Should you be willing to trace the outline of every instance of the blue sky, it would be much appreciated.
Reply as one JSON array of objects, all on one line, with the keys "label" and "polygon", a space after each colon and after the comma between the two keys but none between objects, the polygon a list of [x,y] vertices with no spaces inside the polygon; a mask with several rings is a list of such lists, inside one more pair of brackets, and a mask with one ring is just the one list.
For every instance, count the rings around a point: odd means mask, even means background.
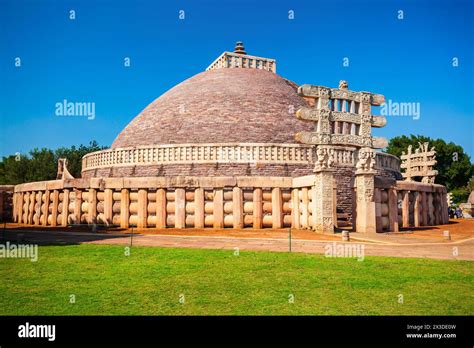
[{"label": "blue sky", "polygon": [[[474,133],[473,120],[474,87],[473,60],[474,46],[473,19],[474,1],[291,1],[261,2],[253,0],[226,1],[22,1],[0,0],[0,156],[26,152],[36,147],[55,147],[85,144],[94,139],[102,145],[110,145],[122,128],[153,100],[178,83],[202,71],[223,51],[232,50],[236,41],[242,40],[249,54],[277,59],[278,74],[299,84],[307,83],[335,87],[340,79],[348,80],[350,89],[383,93],[388,101],[421,103],[421,118],[388,116],[387,126],[374,132],[378,136],[390,137],[413,133],[452,141],[463,146],[472,158]],[[59,117],[55,115],[55,103],[65,100],[76,102],[94,102],[97,115],[93,121],[83,117]],[[131,57],[131,67],[124,67],[124,57]],[[452,67],[453,57],[458,57],[459,67]],[[75,20],[69,20],[69,10],[76,12]],[[178,19],[180,9],[185,11],[185,20]],[[287,19],[289,10],[294,10],[294,20]],[[21,58],[21,67],[15,67],[15,57]],[[349,67],[342,66],[344,57],[349,58]],[[403,20],[397,19],[399,9],[403,11]]]}]

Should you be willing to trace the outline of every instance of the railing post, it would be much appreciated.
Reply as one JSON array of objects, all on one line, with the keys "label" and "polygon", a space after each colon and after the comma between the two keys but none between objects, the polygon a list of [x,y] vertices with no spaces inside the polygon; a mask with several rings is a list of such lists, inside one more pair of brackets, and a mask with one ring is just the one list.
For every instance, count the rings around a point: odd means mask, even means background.
[{"label": "railing post", "polygon": [[282,227],[282,204],[281,189],[277,187],[272,189],[272,226],[275,230]]},{"label": "railing post", "polygon": [[263,195],[262,188],[254,188],[253,195],[253,228],[256,229],[260,229],[262,228],[263,218],[263,209],[262,205]]},{"label": "railing post", "polygon": [[88,194],[88,223],[92,225],[96,223],[97,211],[97,190],[92,188],[90,188]]},{"label": "railing post", "polygon": [[46,226],[48,225],[49,210],[50,200],[50,191],[46,189],[45,194],[44,212],[44,216],[43,225]]},{"label": "railing post", "polygon": [[223,228],[224,226],[224,222],[223,201],[223,190],[222,188],[218,188],[214,190],[214,209],[213,213],[214,221],[214,228]]},{"label": "railing post", "polygon": [[66,226],[68,225],[69,207],[69,189],[64,189],[63,192],[62,210],[61,217],[61,224],[62,226]]},{"label": "railing post", "polygon": [[243,197],[242,190],[240,187],[234,187],[233,190],[233,227],[237,229],[240,229],[244,227],[243,201]]},{"label": "railing post", "polygon": [[409,191],[403,191],[402,196],[402,227],[406,228],[409,227]]},{"label": "railing post", "polygon": [[417,227],[421,226],[420,220],[421,212],[421,200],[422,198],[420,192],[416,191],[415,193],[414,191],[414,226]]},{"label": "railing post", "polygon": [[147,201],[148,203],[147,190],[145,189],[139,189],[138,192],[138,214],[137,212],[138,217],[137,228],[146,228],[147,226]]},{"label": "railing post", "polygon": [[398,217],[398,203],[397,190],[394,188],[389,188],[388,190],[388,194],[389,216],[389,231],[394,232],[398,232],[399,230]]},{"label": "railing post", "polygon": [[107,187],[104,191],[104,216],[106,223],[107,226],[112,225],[113,215],[113,190],[108,188]]},{"label": "railing post", "polygon": [[156,228],[166,228],[166,190],[163,188],[158,188],[156,194]]},{"label": "railing post", "polygon": [[186,214],[185,207],[185,189],[183,188],[177,188],[175,191],[175,228],[185,228],[185,212]]},{"label": "railing post", "polygon": [[58,209],[59,199],[59,192],[58,190],[54,190],[53,192],[52,207],[52,217],[51,226],[57,226]]},{"label": "railing post", "polygon": [[121,189],[120,210],[120,227],[125,229],[129,229],[130,207],[130,192],[128,188],[123,188]]},{"label": "railing post", "polygon": [[82,212],[82,191],[78,189],[75,189],[74,211],[74,213],[75,224],[81,224]]},{"label": "railing post", "polygon": [[300,203],[299,196],[299,189],[296,188],[292,190],[292,228],[299,229],[300,229],[300,214],[299,201]]}]

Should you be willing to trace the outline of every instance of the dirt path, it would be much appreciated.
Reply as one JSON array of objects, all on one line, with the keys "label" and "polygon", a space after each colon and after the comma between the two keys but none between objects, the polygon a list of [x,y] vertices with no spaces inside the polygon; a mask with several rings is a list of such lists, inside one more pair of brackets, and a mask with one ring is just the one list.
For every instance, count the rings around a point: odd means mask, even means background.
[{"label": "dirt path", "polygon": [[[174,247],[212,249],[243,250],[289,252],[289,242],[287,231],[284,236],[278,234],[263,238],[254,236],[239,237],[218,235],[195,235],[193,230],[193,235],[145,234],[138,234],[130,235],[122,233],[100,233],[45,230],[40,231],[20,229],[19,225],[16,229],[3,230],[3,239],[23,243],[54,244],[62,245],[83,243],[124,245],[145,246]],[[418,237],[414,239],[412,234],[403,235],[377,236],[368,241],[361,236],[352,239],[348,244],[364,246],[364,256],[387,256],[463,260],[474,260],[474,233],[471,232],[462,238],[454,238],[450,241],[443,239],[442,235],[429,238]],[[327,248],[335,245],[332,243],[342,244],[340,236],[330,236],[318,235],[319,239],[304,239],[298,234],[292,239],[291,246],[292,252],[314,253],[324,253]]]}]

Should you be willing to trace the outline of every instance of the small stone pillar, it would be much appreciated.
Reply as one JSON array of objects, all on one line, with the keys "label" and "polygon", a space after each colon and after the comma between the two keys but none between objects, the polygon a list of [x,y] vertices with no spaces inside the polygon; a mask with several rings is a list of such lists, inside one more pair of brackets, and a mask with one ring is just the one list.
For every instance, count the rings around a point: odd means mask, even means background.
[{"label": "small stone pillar", "polygon": [[355,173],[356,193],[356,231],[363,233],[376,233],[376,216],[375,193],[375,187],[374,180],[376,172],[374,168],[376,152],[369,148],[363,148],[359,150],[359,159],[356,167],[357,169]]}]

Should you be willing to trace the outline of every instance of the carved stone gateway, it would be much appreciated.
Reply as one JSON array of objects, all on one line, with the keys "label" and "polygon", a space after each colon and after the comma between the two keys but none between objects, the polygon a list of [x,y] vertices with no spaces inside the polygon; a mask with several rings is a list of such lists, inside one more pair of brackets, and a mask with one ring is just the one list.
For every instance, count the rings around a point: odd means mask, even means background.
[{"label": "carved stone gateway", "polygon": [[302,120],[314,122],[315,126],[313,132],[300,132],[295,135],[296,141],[306,144],[314,145],[316,154],[314,171],[316,175],[313,201],[316,211],[315,218],[315,229],[324,232],[333,232],[336,218],[333,206],[335,204],[333,195],[328,193],[332,191],[334,154],[339,147],[353,148],[357,154],[356,175],[357,200],[356,230],[362,232],[375,232],[375,216],[374,183],[376,159],[376,153],[374,149],[386,147],[388,144],[386,139],[372,136],[372,127],[383,127],[386,123],[385,116],[371,116],[371,105],[380,106],[385,100],[383,95],[348,90],[348,81],[341,80],[337,89],[319,86],[305,85],[299,87],[298,93],[312,102],[312,107],[305,107],[298,110],[295,115]]},{"label": "carved stone gateway", "polygon": [[408,146],[408,153],[402,152],[401,159],[402,159],[401,168],[406,169],[401,175],[408,181],[414,181],[413,177],[420,177],[422,178],[421,182],[434,184],[435,178],[438,172],[432,168],[437,163],[436,159],[436,152],[434,146],[429,151],[429,142],[419,143],[419,147],[412,154],[412,145]]},{"label": "carved stone gateway", "polygon": [[295,139],[300,142],[305,144],[320,145],[339,145],[359,147],[383,148],[388,145],[386,138],[372,137],[371,132],[372,126],[377,128],[385,126],[387,120],[382,116],[371,116],[371,105],[379,106],[385,101],[384,95],[373,94],[365,92],[356,92],[348,90],[346,81],[341,81],[340,86],[344,88],[335,89],[319,86],[305,85],[299,86],[298,93],[303,96],[315,99],[315,105],[310,108],[302,108],[297,111],[296,115],[299,119],[314,122],[315,126],[314,132],[301,132],[296,134]]}]

